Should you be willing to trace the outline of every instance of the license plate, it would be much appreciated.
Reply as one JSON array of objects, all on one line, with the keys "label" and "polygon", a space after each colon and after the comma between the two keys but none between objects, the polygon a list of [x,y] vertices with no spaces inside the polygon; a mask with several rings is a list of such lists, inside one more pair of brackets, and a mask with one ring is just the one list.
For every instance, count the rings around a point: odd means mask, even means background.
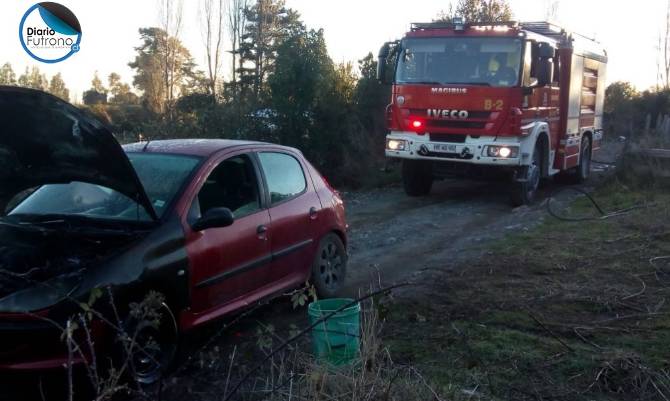
[{"label": "license plate", "polygon": [[457,145],[449,144],[434,144],[433,147],[434,151],[438,152],[455,153],[457,152]]}]

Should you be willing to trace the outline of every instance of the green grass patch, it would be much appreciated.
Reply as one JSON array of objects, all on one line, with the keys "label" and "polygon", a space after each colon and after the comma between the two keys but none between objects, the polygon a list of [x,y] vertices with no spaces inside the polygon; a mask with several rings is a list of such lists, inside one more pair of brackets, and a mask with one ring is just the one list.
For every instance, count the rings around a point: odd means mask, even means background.
[{"label": "green grass patch", "polygon": [[[643,204],[652,205],[611,219],[576,223],[559,221],[549,218],[529,231],[509,236],[491,245],[480,259],[460,268],[446,269],[426,284],[431,295],[419,301],[398,299],[390,310],[385,336],[395,357],[417,365],[444,395],[454,399],[534,400],[539,399],[568,400],[614,400],[670,398],[670,312],[670,261],[664,265],[651,265],[649,258],[670,255],[670,195],[632,190],[613,181],[595,191],[594,197],[606,212]],[[593,213],[593,207],[585,197],[578,197],[564,211],[573,215]]]}]

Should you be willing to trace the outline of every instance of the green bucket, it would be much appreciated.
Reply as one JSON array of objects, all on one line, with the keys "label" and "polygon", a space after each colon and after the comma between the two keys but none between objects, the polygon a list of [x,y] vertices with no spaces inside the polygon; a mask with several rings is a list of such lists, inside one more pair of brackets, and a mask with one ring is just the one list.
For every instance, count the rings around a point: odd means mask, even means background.
[{"label": "green bucket", "polygon": [[[357,358],[360,348],[360,304],[357,303],[333,315],[325,321],[318,324],[312,329],[313,352],[317,360],[324,361],[336,366],[350,364]],[[353,299],[327,299],[310,303],[308,309],[309,320],[311,325],[344,306],[352,303]]]}]

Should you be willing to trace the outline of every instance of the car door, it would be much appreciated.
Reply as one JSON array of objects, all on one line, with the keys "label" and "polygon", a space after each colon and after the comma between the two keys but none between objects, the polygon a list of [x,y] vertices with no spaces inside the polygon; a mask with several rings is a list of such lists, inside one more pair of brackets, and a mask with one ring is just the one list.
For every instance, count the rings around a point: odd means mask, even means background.
[{"label": "car door", "polygon": [[271,232],[271,244],[273,260],[270,270],[270,279],[274,282],[299,282],[307,279],[314,256],[314,251],[317,245],[315,236],[321,204],[306,173],[305,167],[296,155],[282,151],[265,151],[257,153],[262,172],[270,206]]},{"label": "car door", "polygon": [[[216,163],[206,175],[199,190],[192,200],[188,215],[187,249],[192,265],[192,310],[196,313],[227,303],[251,293],[268,283],[268,271],[271,260],[271,253],[269,233],[270,215],[264,204],[264,191],[257,166],[249,154],[244,153],[232,155]],[[200,231],[193,230],[192,224],[209,210],[216,207],[225,207],[231,210],[235,218],[233,224],[227,227],[213,228]]]}]

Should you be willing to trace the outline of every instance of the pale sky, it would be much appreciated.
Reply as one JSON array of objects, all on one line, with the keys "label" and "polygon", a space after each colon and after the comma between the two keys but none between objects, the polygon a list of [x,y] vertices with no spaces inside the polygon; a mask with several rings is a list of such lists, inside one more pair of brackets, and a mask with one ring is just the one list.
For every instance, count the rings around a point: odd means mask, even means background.
[{"label": "pale sky", "polygon": [[[75,13],[81,24],[83,33],[80,52],[58,64],[46,64],[35,61],[24,52],[18,38],[18,26],[23,13],[38,0],[3,0],[0,4],[0,65],[9,60],[19,76],[26,66],[36,65],[49,76],[61,71],[71,92],[71,101],[75,95],[80,101],[82,92],[89,88],[93,74],[97,70],[105,83],[110,72],[119,72],[125,82],[132,83],[132,71],[127,65],[134,57],[134,48],[140,44],[138,28],[158,25],[158,3],[154,0],[60,0],[59,2]],[[629,80],[640,89],[647,89],[656,83],[659,34],[664,23],[666,0],[639,0],[635,2],[612,0],[510,0],[515,19],[524,21],[545,19],[549,2],[558,3],[558,9],[556,21],[568,29],[598,39],[609,53],[608,81]],[[324,28],[329,53],[335,62],[356,61],[371,51],[375,54],[383,42],[402,37],[411,22],[428,22],[449,5],[449,0],[285,0],[288,6],[297,10],[309,28]],[[180,37],[204,71],[204,47],[198,21],[199,0],[184,0],[184,22]],[[230,74],[227,59],[223,66],[225,74]]]}]

